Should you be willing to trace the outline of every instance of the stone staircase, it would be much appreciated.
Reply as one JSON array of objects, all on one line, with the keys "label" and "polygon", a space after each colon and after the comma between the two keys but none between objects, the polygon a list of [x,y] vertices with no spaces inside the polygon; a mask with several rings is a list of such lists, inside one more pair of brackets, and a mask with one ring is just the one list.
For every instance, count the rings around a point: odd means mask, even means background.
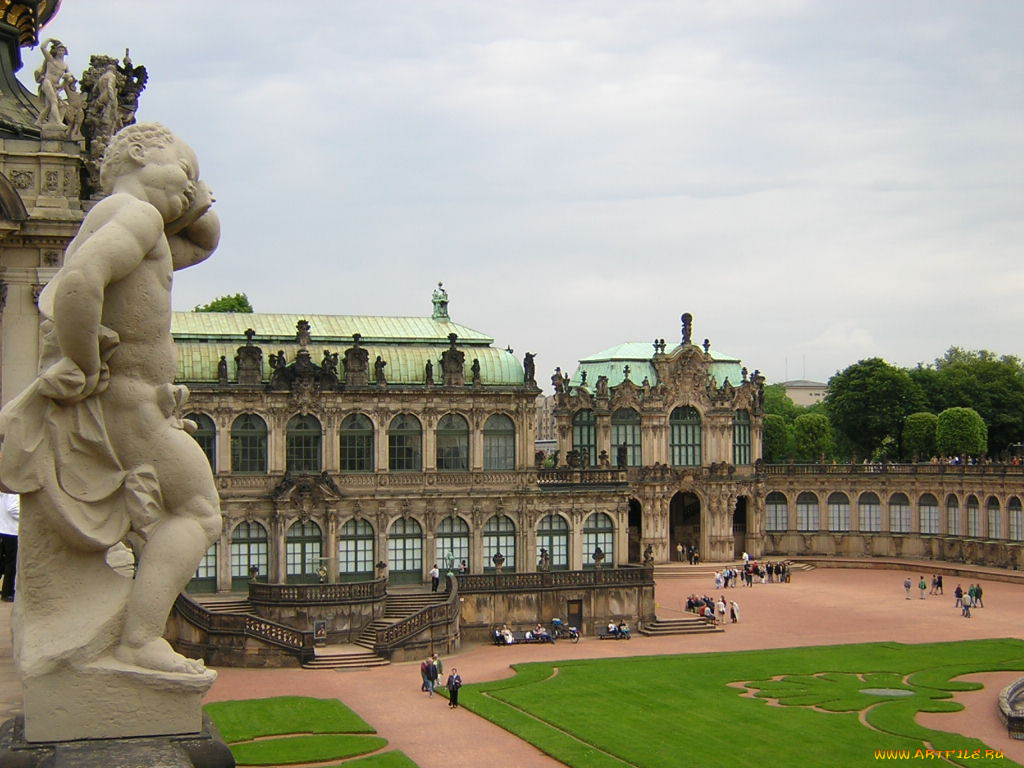
[{"label": "stone staircase", "polygon": [[315,648],[315,656],[313,660],[302,664],[303,669],[357,669],[389,665],[389,661],[370,650],[354,644],[321,647]]},{"label": "stone staircase", "polygon": [[665,619],[657,619],[653,622],[645,623],[637,630],[640,634],[651,636],[680,635],[689,634],[702,634],[723,632],[724,628],[695,615],[682,616],[684,617]]},{"label": "stone staircase", "polygon": [[255,615],[253,607],[247,598],[235,596],[222,597],[216,596],[192,595],[193,599],[210,613],[247,614]]}]

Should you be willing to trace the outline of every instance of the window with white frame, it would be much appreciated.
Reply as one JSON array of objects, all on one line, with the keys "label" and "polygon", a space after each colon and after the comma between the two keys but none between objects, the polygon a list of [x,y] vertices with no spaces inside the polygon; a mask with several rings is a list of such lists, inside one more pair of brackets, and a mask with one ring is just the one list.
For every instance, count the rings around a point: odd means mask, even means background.
[{"label": "window with white frame", "polygon": [[881,508],[880,501],[877,495],[872,492],[866,492],[861,495],[858,501],[859,515],[859,530],[862,532],[881,532]]},{"label": "window with white frame", "polygon": [[817,496],[813,493],[809,492],[803,492],[798,495],[796,506],[797,512],[797,529],[803,532],[818,531],[820,527],[820,516],[818,500]]},{"label": "window with white frame", "polygon": [[845,493],[837,492],[833,492],[828,498],[829,530],[835,532],[850,532],[851,522],[850,505],[848,497]]},{"label": "window with white frame", "polygon": [[911,509],[908,497],[902,493],[896,493],[891,496],[889,501],[890,521],[890,532],[895,533],[907,533],[911,532]]},{"label": "window with white frame", "polygon": [[766,531],[784,531],[788,530],[788,503],[786,498],[781,492],[772,492],[766,497],[765,508],[766,512],[765,527]]},{"label": "window with white frame", "polygon": [[940,533],[940,523],[938,501],[934,495],[927,493],[920,496],[919,503],[920,531],[922,535],[932,535]]}]

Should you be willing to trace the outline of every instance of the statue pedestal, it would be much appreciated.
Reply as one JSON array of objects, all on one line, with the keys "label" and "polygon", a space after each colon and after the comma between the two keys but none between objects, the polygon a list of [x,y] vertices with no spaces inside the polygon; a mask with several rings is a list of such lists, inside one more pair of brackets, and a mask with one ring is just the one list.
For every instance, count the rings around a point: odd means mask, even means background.
[{"label": "statue pedestal", "polygon": [[123,768],[151,768],[156,765],[165,768],[234,768],[235,762],[233,756],[212,723],[204,715],[201,732],[177,736],[158,736],[142,738],[63,741],[44,744],[29,743],[24,738],[22,718],[10,720],[0,725],[0,764],[6,768],[109,768],[116,766]]},{"label": "statue pedestal", "polygon": [[203,729],[201,699],[217,676],[209,670],[202,674],[158,673],[121,664],[109,657],[77,670],[62,670],[23,681],[24,689],[25,737],[28,742],[42,742],[141,737],[198,733]]}]

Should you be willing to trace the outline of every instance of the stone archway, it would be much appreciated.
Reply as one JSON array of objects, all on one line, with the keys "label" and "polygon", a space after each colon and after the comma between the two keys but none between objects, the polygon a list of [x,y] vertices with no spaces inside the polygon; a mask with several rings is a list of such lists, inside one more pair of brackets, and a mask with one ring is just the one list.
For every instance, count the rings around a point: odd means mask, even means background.
[{"label": "stone archway", "polygon": [[628,562],[633,563],[639,563],[642,559],[643,541],[642,507],[639,501],[632,497],[628,502]]},{"label": "stone archway", "polygon": [[703,555],[701,537],[701,515],[702,509],[700,500],[693,492],[676,492],[670,502],[669,512],[670,522],[669,531],[670,539],[669,544],[670,550],[675,551],[676,544],[682,544],[687,553],[692,545],[702,557]]}]

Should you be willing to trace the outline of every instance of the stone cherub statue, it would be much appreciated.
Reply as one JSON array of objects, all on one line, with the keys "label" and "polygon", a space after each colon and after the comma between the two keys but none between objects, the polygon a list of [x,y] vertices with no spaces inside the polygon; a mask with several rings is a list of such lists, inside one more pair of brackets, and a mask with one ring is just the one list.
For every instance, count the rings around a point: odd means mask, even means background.
[{"label": "stone cherub statue", "polygon": [[[91,209],[67,251],[65,264],[39,296],[43,343],[39,378],[0,412],[0,486],[22,496],[19,593],[13,616],[15,656],[25,691],[26,737],[31,741],[194,732],[201,728],[199,701],[216,676],[201,663],[178,654],[162,637],[169,610],[221,529],[219,499],[207,459],[188,433],[195,425],[176,416],[188,398],[187,388],[174,385],[175,349],[170,333],[172,273],[206,260],[218,244],[220,228],[209,189],[201,180],[193,150],[160,124],[137,124],[120,131],[108,147],[100,174],[107,196]],[[134,580],[108,566],[107,553],[128,540],[137,555]]]}]

